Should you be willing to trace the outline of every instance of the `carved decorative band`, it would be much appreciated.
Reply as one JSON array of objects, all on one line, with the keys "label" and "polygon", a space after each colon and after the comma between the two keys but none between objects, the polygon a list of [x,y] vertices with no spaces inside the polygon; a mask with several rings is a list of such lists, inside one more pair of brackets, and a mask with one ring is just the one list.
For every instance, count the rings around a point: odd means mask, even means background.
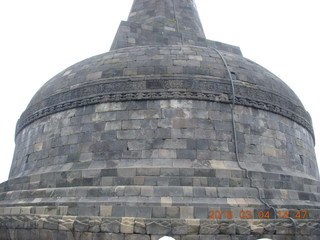
[{"label": "carved decorative band", "polygon": [[[59,112],[89,105],[110,102],[140,100],[190,99],[191,100],[198,100],[211,101],[225,103],[231,103],[231,87],[229,83],[218,79],[193,79],[180,78],[176,79],[147,79],[132,81],[125,79],[119,79],[115,82],[100,82],[95,84],[83,86],[48,97],[43,101],[28,108],[22,115],[17,124],[16,135],[25,127],[31,123],[43,117]],[[303,126],[314,136],[310,116],[303,108],[296,105],[289,100],[278,95],[272,92],[260,89],[237,85],[235,86],[236,98],[236,104],[261,109],[282,115],[298,123]]]},{"label": "carved decorative band", "polygon": [[[82,216],[72,216],[40,215],[20,214],[14,215],[6,214],[0,216],[0,229],[3,236],[9,236],[20,231],[24,232],[29,231],[29,236],[37,235],[37,231],[33,231],[34,229],[43,230],[47,230],[46,233],[50,232],[55,233],[59,230],[61,232],[70,232],[72,236],[76,231],[78,234],[91,232],[101,237],[103,233],[113,234],[112,236],[120,235],[137,236],[133,239],[147,239],[142,237],[144,235],[159,235],[159,228],[163,235],[174,232],[178,235],[208,236],[210,239],[214,235],[221,235],[225,236],[227,230],[229,235],[237,235],[240,239],[249,239],[246,237],[254,235],[259,236],[261,228],[267,236],[278,236],[277,239],[289,239],[285,236],[292,236],[295,234],[303,239],[317,239],[320,235],[319,227],[320,223],[319,219],[298,219],[294,221],[287,218],[273,219],[240,219],[236,220],[224,219],[195,219],[168,219],[146,218],[130,217],[132,218],[120,217]],[[275,231],[280,228],[282,231]],[[10,237],[5,239],[11,239]]]}]

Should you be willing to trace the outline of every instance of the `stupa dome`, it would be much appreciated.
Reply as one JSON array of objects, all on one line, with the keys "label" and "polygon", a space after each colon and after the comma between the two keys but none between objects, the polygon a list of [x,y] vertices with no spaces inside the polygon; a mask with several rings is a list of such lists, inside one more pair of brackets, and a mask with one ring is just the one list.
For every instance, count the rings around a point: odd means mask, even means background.
[{"label": "stupa dome", "polygon": [[[165,235],[184,240],[189,235],[197,235],[196,239],[207,239],[212,235],[272,237],[281,234],[285,240],[297,233],[311,240],[319,225],[320,198],[319,176],[314,149],[314,137],[311,118],[297,96],[283,81],[266,69],[243,56],[239,47],[206,39],[195,5],[193,0],[135,0],[127,21],[122,21],[109,52],[86,59],[62,71],[42,86],[32,99],[17,123],[15,152],[8,181],[0,185],[0,212],[5,213],[3,219],[10,219],[9,229],[21,229],[15,214],[38,224],[25,224],[26,228],[47,230],[56,235],[69,232],[83,232],[95,239],[158,239]],[[38,225],[41,218],[48,224]],[[215,223],[211,218],[222,221]]]},{"label": "stupa dome", "polygon": [[[158,99],[183,99],[206,100],[219,102],[230,103],[232,98],[232,89],[227,71],[223,61],[217,50],[210,46],[182,45],[166,45],[156,46],[150,45],[116,49],[107,53],[92,57],[73,65],[60,73],[45,84],[35,95],[18,123],[18,132],[26,125],[39,118],[61,111],[85,105],[116,101]],[[296,95],[285,83],[269,71],[248,59],[244,58],[237,47],[219,44],[226,48],[221,51],[231,73],[235,86],[236,104],[247,106],[251,106],[280,114],[289,118],[304,126],[313,134],[311,119]]]}]

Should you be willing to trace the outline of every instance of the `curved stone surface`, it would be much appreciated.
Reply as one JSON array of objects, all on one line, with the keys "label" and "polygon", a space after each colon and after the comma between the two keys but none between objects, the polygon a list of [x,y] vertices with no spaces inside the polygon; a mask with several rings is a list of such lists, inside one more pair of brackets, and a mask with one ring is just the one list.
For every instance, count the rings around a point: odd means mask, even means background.
[{"label": "curved stone surface", "polygon": [[171,235],[178,240],[232,239],[255,239],[259,236],[285,240],[298,236],[305,240],[315,240],[319,234],[320,198],[319,175],[314,149],[314,139],[311,118],[294,92],[282,81],[263,67],[243,57],[240,48],[206,39],[193,0],[135,0],[128,21],[121,23],[110,52],[86,59],[61,72],[49,81],[36,93],[17,124],[15,152],[8,181],[0,184],[0,239],[85,239],[154,240],[166,235]]},{"label": "curved stone surface", "polygon": [[153,0],[139,0],[134,2],[130,13],[128,18],[128,22],[132,22],[137,24],[141,24],[155,26],[160,27],[164,29],[195,35],[199,37],[205,38],[205,36],[200,19],[199,18],[194,1],[179,1],[165,0],[161,1]]},{"label": "curved stone surface", "polygon": [[[74,65],[60,73],[48,82],[38,91],[21,117],[17,125],[17,132],[30,123],[42,117],[72,108],[105,102],[162,99],[189,99],[213,101],[227,103],[232,103],[232,89],[230,80],[222,60],[218,53],[213,49],[194,46],[149,47],[138,47],[127,49],[121,49],[90,58]],[[274,75],[262,67],[251,61],[246,59],[241,56],[223,52],[224,57],[233,76],[235,83],[236,104],[267,110],[287,117],[307,128],[313,136],[311,119],[298,98],[288,86]]]},{"label": "curved stone surface", "polygon": [[[40,119],[22,130],[17,136],[16,141],[17,145],[11,171],[10,178],[33,174],[37,172],[48,172],[47,168],[51,169],[54,165],[74,164],[79,161],[89,163],[97,161],[112,162],[108,167],[121,166],[130,166],[130,159],[141,159],[141,164],[135,161],[133,166],[160,162],[163,166],[174,166],[175,159],[184,159],[196,161],[222,160],[235,161],[234,147],[232,132],[232,115],[230,105],[212,101],[178,100],[144,100],[135,102],[128,101],[99,104],[65,111]],[[275,171],[282,171],[287,174],[296,175],[300,172],[314,178],[318,177],[312,135],[301,126],[277,114],[238,105],[234,114],[236,118],[241,155],[245,164],[249,161],[258,165],[253,169],[263,169],[262,164],[272,164],[276,166]],[[167,159],[166,164],[162,163],[159,159]],[[210,163],[203,162],[199,166],[205,166]],[[191,163],[186,167],[192,167]]]},{"label": "curved stone surface", "polygon": [[17,136],[17,145],[9,181],[2,185],[3,191],[0,197],[2,207],[18,209],[26,207],[37,213],[44,211],[60,215],[61,208],[66,215],[92,216],[101,215],[105,211],[109,211],[110,216],[143,217],[163,218],[167,217],[184,218],[185,214],[199,218],[207,218],[209,210],[214,206],[236,212],[247,210],[253,211],[266,208],[259,199],[259,193],[266,202],[277,209],[308,209],[313,216],[320,207],[318,173],[311,134],[302,126],[289,119],[268,111],[237,105],[233,112],[238,137],[240,162],[249,172],[247,177],[236,161],[232,127],[232,112],[229,104],[211,101],[181,100],[144,100],[104,103],[63,111],[40,119],[25,127]]}]

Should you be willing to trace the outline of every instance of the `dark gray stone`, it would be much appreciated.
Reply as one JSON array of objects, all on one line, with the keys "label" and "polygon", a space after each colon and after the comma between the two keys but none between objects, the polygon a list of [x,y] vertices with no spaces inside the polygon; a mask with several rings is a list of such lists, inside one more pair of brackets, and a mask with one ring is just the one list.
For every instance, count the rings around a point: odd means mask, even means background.
[{"label": "dark gray stone", "polygon": [[158,234],[165,235],[170,233],[171,231],[171,221],[169,220],[159,220],[157,221],[147,220],[146,225],[147,234],[151,234],[158,235]]},{"label": "dark gray stone", "polygon": [[102,232],[111,233],[119,233],[120,231],[120,221],[117,219],[103,219],[101,225],[101,230]]},{"label": "dark gray stone", "polygon": [[[8,182],[0,184],[0,237],[6,239],[9,232],[12,239],[109,239],[113,240],[138,239],[158,240],[159,235],[176,234],[176,240],[191,239],[206,240],[210,234],[213,239],[252,239],[250,235],[266,235],[273,239],[292,239],[292,224],[288,219],[245,221],[239,223],[233,220],[207,221],[209,210],[234,211],[235,215],[248,208],[257,217],[258,212],[265,209],[263,202],[257,200],[256,186],[260,188],[262,199],[278,209],[290,208],[292,218],[294,209],[308,209],[308,219],[301,223],[297,222],[301,238],[309,240],[319,235],[319,177],[314,150],[314,136],[310,117],[297,97],[282,81],[262,67],[243,57],[239,48],[227,44],[206,40],[194,3],[190,0],[169,1],[135,0],[128,20],[121,23],[110,52],[84,60],[61,72],[43,86],[31,101],[17,123],[16,140],[17,145]],[[249,176],[245,177],[245,170],[239,170],[239,165],[248,169]],[[73,236],[59,228],[73,229]],[[67,219],[67,215],[78,216],[77,220]],[[236,159],[236,142],[240,159]],[[232,127],[236,128],[236,139]],[[65,215],[61,220],[57,215]],[[107,217],[99,219],[99,214]],[[231,80],[227,70],[231,71]]]},{"label": "dark gray stone", "polygon": [[178,158],[183,159],[196,159],[197,154],[195,150],[188,150],[180,149],[182,150],[177,150],[177,158],[180,159]]}]

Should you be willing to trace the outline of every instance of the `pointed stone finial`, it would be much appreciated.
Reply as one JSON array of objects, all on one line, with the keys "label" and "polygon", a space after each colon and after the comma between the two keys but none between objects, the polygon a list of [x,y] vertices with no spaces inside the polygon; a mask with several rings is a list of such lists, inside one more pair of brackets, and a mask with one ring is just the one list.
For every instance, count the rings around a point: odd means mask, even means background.
[{"label": "pointed stone finial", "polygon": [[165,29],[184,33],[189,34],[194,34],[200,37],[205,38],[203,30],[196,7],[194,0],[135,0],[132,7],[128,20],[129,22],[133,22],[141,24],[145,24],[153,26],[163,26]]},{"label": "pointed stone finial", "polygon": [[121,22],[119,29],[112,45],[111,50],[127,47],[153,45],[182,45],[186,44],[191,45],[199,45],[206,46],[206,41],[205,36],[197,10],[194,0],[134,0],[130,14],[127,21]]}]

